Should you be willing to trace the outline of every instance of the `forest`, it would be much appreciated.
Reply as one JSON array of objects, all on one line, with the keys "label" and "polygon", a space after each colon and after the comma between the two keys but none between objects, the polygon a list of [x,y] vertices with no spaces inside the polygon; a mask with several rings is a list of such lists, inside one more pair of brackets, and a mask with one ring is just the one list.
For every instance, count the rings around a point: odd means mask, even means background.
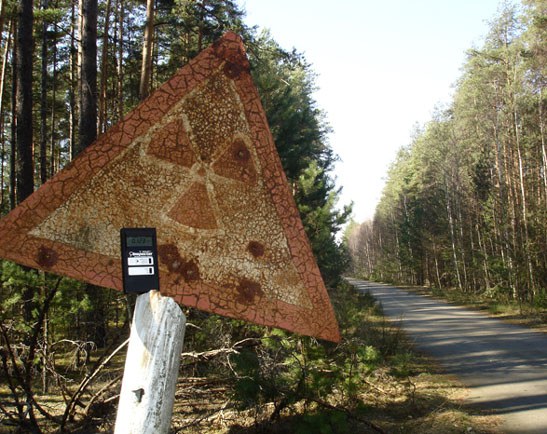
[{"label": "forest", "polygon": [[480,47],[470,48],[450,104],[437,108],[430,121],[415,129],[411,143],[401,148],[387,175],[386,185],[372,221],[352,225],[346,233],[355,273],[382,281],[447,289],[454,288],[463,292],[507,301],[526,302],[541,308],[547,307],[547,169],[546,127],[547,96],[545,92],[547,65],[547,2],[540,0],[524,0],[521,5],[503,3],[498,14],[489,24],[489,32]]},{"label": "forest", "polygon": [[[328,142],[329,126],[312,96],[315,90],[314,73],[301,52],[282,49],[267,33],[245,25],[243,9],[232,0],[171,0],[149,1],[105,0],[60,1],[2,0],[0,12],[0,216],[8,213],[66,165],[193,57],[229,30],[243,36],[253,73],[278,151],[324,279],[329,288],[336,288],[349,258],[335,237],[350,216],[351,207],[335,208],[339,192],[330,173],[336,158]],[[97,432],[110,431],[121,377],[119,362],[126,344],[135,298],[119,293],[0,260],[0,426],[11,432]],[[302,347],[325,357],[324,343],[184,308],[190,326],[185,341],[184,379],[208,385],[226,384],[226,396],[245,409],[274,401],[273,418],[302,398],[306,371],[297,367],[302,365]],[[323,387],[333,387],[330,379]]]},{"label": "forest", "polygon": [[[384,281],[453,288],[547,305],[547,218],[547,159],[545,139],[545,92],[547,9],[546,0],[525,0],[518,7],[504,3],[483,46],[470,50],[451,106],[439,108],[433,121],[416,130],[412,143],[402,148],[389,173],[384,193],[373,221],[349,225],[342,243],[339,236],[351,216],[351,206],[337,204],[340,192],[332,173],[337,158],[329,141],[330,130],[325,113],[314,99],[316,73],[300,51],[283,49],[269,34],[246,23],[241,3],[231,0],[82,0],[78,3],[64,0],[0,0],[0,216],[6,215],[178,70],[228,30],[242,36],[273,137],[309,239],[337,315],[343,341],[338,345],[182,307],[188,320],[176,398],[173,432],[288,432],[384,432],[395,429],[419,433],[436,418],[444,418],[453,430],[452,408],[460,415],[461,404],[453,405],[446,391],[424,386],[425,362],[412,353],[401,334],[384,320],[375,301],[357,294],[342,278],[344,272]],[[134,297],[0,260],[0,432],[112,432]]]}]

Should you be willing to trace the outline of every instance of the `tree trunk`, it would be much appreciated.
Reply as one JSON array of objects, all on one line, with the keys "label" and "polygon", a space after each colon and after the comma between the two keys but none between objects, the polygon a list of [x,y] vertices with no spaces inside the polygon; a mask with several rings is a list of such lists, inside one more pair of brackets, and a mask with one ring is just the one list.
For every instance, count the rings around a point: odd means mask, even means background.
[{"label": "tree trunk", "polygon": [[101,68],[101,74],[99,98],[99,132],[102,133],[106,131],[107,127],[107,105],[108,61],[108,43],[110,24],[110,18],[111,0],[107,0],[106,5],[103,40],[102,43]]},{"label": "tree trunk", "polygon": [[[17,203],[20,203],[32,194],[34,189],[33,178],[34,174],[33,161],[33,109],[32,86],[33,42],[33,0],[20,0],[18,7],[17,55],[15,80],[17,84],[16,95],[16,139],[17,143],[16,166],[16,195]],[[33,315],[34,305],[35,287],[27,286],[23,291],[23,314],[26,322],[31,323]]]},{"label": "tree trunk", "polygon": [[[5,83],[8,64],[8,54],[11,48],[11,44],[14,21],[10,20],[10,27],[2,59],[2,64],[0,82],[0,113],[4,113],[4,99]],[[1,116],[0,122],[1,136],[1,141],[2,145],[1,152],[0,181],[1,186],[0,203],[0,210],[4,210],[5,198],[4,180],[5,174],[6,141],[5,137],[4,120],[4,116]]]},{"label": "tree trunk", "polygon": [[[97,0],[83,0],[81,28],[81,61],[80,94],[79,139],[76,153],[80,152],[93,143],[97,136]],[[88,285],[86,291],[92,303],[92,309],[86,313],[88,326],[87,335],[91,337],[99,347],[105,347],[106,340],[107,307],[104,302],[103,289],[93,285]]]},{"label": "tree trunk", "polygon": [[125,16],[124,1],[122,0],[118,0],[118,38],[117,73],[117,108],[118,120],[122,120],[124,113],[124,102],[123,81],[124,77],[123,60],[124,24],[124,14]]},{"label": "tree trunk", "polygon": [[538,107],[539,125],[541,141],[542,168],[544,174],[543,179],[543,186],[544,190],[545,200],[547,200],[547,149],[545,137],[545,129],[543,115],[543,89],[540,89],[538,97]]},{"label": "tree trunk", "polygon": [[[3,37],[4,27],[5,18],[6,14],[5,12],[6,6],[6,0],[0,0],[0,45],[1,45]],[[9,39],[9,35],[8,33],[8,37]]]},{"label": "tree trunk", "polygon": [[433,247],[433,251],[435,267],[435,275],[438,287],[438,288],[442,290],[442,284],[439,269],[438,258],[438,254],[436,245],[434,242]]},{"label": "tree trunk", "polygon": [[482,254],[482,260],[484,275],[484,280],[485,290],[488,290],[491,286],[490,281],[488,261],[489,263],[488,253],[485,245],[482,240],[480,225],[481,224],[477,222],[475,226],[476,230],[479,248]]},{"label": "tree trunk", "polygon": [[71,9],[71,21],[70,32],[71,36],[70,53],[70,85],[68,90],[69,96],[69,150],[68,148],[69,158],[73,158],[76,153],[76,121],[78,101],[75,89],[78,87],[78,72],[79,58],[77,49],[75,44],[76,38],[76,30],[77,26],[76,17],[77,17],[75,4],[72,2]]},{"label": "tree trunk", "polygon": [[[16,193],[16,202],[20,203],[32,194],[34,189],[33,146],[33,100],[32,93],[33,79],[32,75],[33,57],[33,0],[20,0],[17,7],[18,24],[14,82],[16,83],[15,101],[16,141],[17,152],[15,157]],[[31,283],[22,290],[23,317],[27,325],[32,325],[34,321],[35,295],[36,289]],[[37,425],[32,404],[28,409],[28,417],[34,429]],[[25,342],[30,348],[28,352],[32,353],[33,339],[32,335],[26,335]],[[25,384],[30,385],[31,372],[29,363]],[[33,355],[29,354],[27,360],[31,359]]]},{"label": "tree trunk", "polygon": [[524,231],[524,253],[528,274],[529,281],[528,284],[531,291],[532,297],[535,296],[535,292],[534,275],[531,255],[530,251],[531,245],[529,237],[528,218],[527,203],[525,191],[523,163],[521,152],[520,136],[519,131],[516,108],[514,109],[515,133],[517,153],[521,202],[521,208]]},{"label": "tree trunk", "polygon": [[[11,132],[10,163],[10,182],[9,193],[10,209],[15,208],[16,204],[16,139],[17,111],[17,79],[12,79],[11,106]],[[12,55],[12,76],[16,78],[17,66],[17,47],[18,43],[17,38],[17,26],[13,26],[13,37],[14,43]]]},{"label": "tree trunk", "polygon": [[82,54],[81,61],[80,98],[79,135],[78,147],[75,149],[76,155],[92,143],[97,138],[97,7],[97,0],[83,0],[83,9],[81,33],[81,50]]},{"label": "tree trunk", "polygon": [[[463,277],[462,284],[463,290],[467,291],[469,285],[468,280],[467,261],[465,247],[465,236],[463,216],[461,210],[461,200],[456,201],[456,206],[459,226],[458,230],[460,239],[459,246],[460,253],[461,257],[462,271]],[[456,187],[459,189],[459,182]]]},{"label": "tree trunk", "polygon": [[446,184],[446,207],[450,233],[451,245],[452,254],[454,265],[454,269],[457,279],[458,288],[460,291],[463,289],[462,282],[459,269],[459,265],[456,248],[456,242],[454,224],[452,212],[452,208],[450,198],[449,187],[447,182]]},{"label": "tree trunk", "polygon": [[50,171],[49,176],[52,177],[57,172],[58,168],[58,163],[60,160],[60,147],[56,147],[56,110],[55,103],[56,99],[57,83],[57,40],[53,45],[53,68],[52,91],[52,99],[53,103],[51,109],[50,122],[51,126],[50,141]]},{"label": "tree trunk", "polygon": [[20,0],[18,7],[18,21],[16,74],[17,88],[16,97],[17,101],[16,108],[16,124],[17,144],[16,173],[17,203],[21,202],[32,194],[34,188],[33,177],[33,116],[32,77],[33,55],[33,0]]},{"label": "tree trunk", "polygon": [[[45,183],[48,177],[47,164],[47,112],[47,85],[48,63],[48,25],[44,17],[42,25],[41,63],[41,80],[40,103],[40,180],[42,184]],[[44,11],[48,8],[48,0],[42,0],[42,4],[41,6]]]},{"label": "tree trunk", "polygon": [[144,30],[144,34],[142,58],[141,72],[139,94],[140,99],[143,100],[149,95],[152,67],[152,51],[154,36],[154,0],[147,0],[146,17],[146,25]]}]

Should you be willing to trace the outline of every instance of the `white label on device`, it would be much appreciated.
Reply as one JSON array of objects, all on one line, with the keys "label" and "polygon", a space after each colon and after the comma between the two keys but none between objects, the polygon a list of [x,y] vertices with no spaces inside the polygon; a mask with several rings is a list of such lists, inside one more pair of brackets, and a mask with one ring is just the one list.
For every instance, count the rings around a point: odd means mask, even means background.
[{"label": "white label on device", "polygon": [[127,258],[128,260],[128,266],[152,265],[153,265],[153,257],[151,256],[146,256],[144,257],[131,257]]},{"label": "white label on device", "polygon": [[154,268],[152,267],[129,267],[128,270],[128,275],[130,276],[134,276],[153,275],[154,273]]}]

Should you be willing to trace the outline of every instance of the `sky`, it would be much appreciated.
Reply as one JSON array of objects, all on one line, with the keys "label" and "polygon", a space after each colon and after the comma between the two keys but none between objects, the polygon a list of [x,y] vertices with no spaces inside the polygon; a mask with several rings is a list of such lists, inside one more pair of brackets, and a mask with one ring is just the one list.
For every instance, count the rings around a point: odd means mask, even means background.
[{"label": "sky", "polygon": [[238,4],[246,11],[246,24],[270,30],[273,39],[287,50],[294,48],[303,53],[317,75],[318,90],[314,95],[319,108],[326,112],[328,122],[333,130],[328,141],[340,159],[333,173],[337,186],[342,187],[339,206],[353,202],[353,218],[359,223],[372,218],[383,189],[388,170],[401,147],[409,145],[417,125],[423,125],[432,118],[435,108],[449,103],[464,64],[466,51],[474,47],[480,47],[499,8],[501,0],[238,0]]}]

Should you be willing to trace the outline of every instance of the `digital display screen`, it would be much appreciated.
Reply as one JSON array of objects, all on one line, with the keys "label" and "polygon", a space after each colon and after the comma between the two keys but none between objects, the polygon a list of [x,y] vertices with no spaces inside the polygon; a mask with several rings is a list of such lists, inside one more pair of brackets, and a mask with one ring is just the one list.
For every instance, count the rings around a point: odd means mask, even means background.
[{"label": "digital display screen", "polygon": [[152,247],[153,245],[153,238],[148,236],[127,236],[126,239],[126,243],[127,247]]}]

